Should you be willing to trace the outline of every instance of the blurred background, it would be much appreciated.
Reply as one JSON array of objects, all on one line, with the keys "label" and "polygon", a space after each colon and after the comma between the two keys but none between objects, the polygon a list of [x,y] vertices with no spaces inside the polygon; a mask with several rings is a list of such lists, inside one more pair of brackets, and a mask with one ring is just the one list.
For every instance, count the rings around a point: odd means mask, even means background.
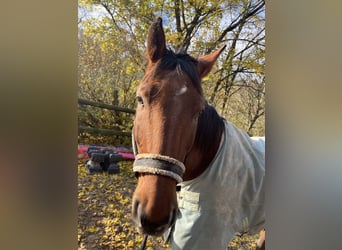
[{"label": "blurred background", "polygon": [[[82,18],[77,1],[5,1],[0,10],[0,25],[2,32],[0,43],[0,111],[1,115],[0,140],[0,206],[1,218],[0,235],[1,249],[77,249],[78,198],[77,171],[78,117],[88,117],[87,111],[79,115],[78,98],[88,98],[94,101],[101,101],[111,104],[114,100],[114,91],[103,91],[109,96],[98,100],[81,94],[80,86],[81,72],[79,59],[80,49],[80,26],[83,21],[89,22],[93,19]],[[267,82],[266,115],[267,207],[267,249],[339,249],[340,243],[342,199],[341,185],[342,181],[341,134],[342,123],[341,112],[341,56],[342,32],[340,22],[341,3],[337,1],[266,1],[266,40],[265,79],[257,78],[260,83]],[[208,48],[212,49],[220,44],[200,46],[193,39],[188,48],[188,52],[195,56],[201,55]],[[224,115],[229,115],[229,119],[234,119],[227,109],[223,109],[222,91],[212,101]],[[171,25],[171,19],[164,18],[169,34],[176,34],[175,25]],[[235,29],[226,37],[229,48],[234,40]],[[119,105],[125,106],[123,96],[118,88]],[[173,45],[177,45],[178,37],[167,37]],[[143,33],[150,20],[146,20],[140,26]],[[143,66],[132,65],[131,71],[142,70]],[[228,80],[222,88],[223,93],[232,81]],[[214,71],[210,79],[220,76],[220,72]],[[123,39],[117,42],[121,45],[131,40]],[[207,95],[209,100],[214,91],[209,89]],[[224,62],[220,61],[216,68],[221,69]],[[209,81],[204,81],[205,88],[209,88]],[[227,50],[221,60],[228,57]],[[138,79],[138,71],[132,82]],[[237,53],[242,47],[235,46]],[[224,26],[216,25],[221,31]],[[133,47],[127,45],[127,52]],[[231,105],[237,105],[237,98]],[[210,36],[215,40],[220,36]],[[122,127],[128,129],[129,125]]]}]

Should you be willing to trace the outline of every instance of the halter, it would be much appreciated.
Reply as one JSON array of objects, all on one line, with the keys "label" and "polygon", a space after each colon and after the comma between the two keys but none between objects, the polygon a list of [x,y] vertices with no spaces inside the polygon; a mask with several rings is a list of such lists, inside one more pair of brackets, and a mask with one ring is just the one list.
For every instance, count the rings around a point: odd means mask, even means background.
[{"label": "halter", "polygon": [[133,171],[137,173],[147,173],[166,176],[174,179],[178,183],[183,181],[182,177],[185,170],[185,167],[183,163],[173,158],[167,156],[156,154],[139,154],[135,156],[135,161],[133,165]]},{"label": "halter", "polygon": [[[147,173],[166,176],[174,179],[178,183],[183,181],[182,177],[185,171],[185,167],[183,163],[171,157],[158,154],[139,154],[137,148],[136,142],[134,138],[134,129],[132,129],[132,140],[133,152],[135,156],[135,160],[133,166],[133,170],[136,174],[141,173]],[[145,250],[148,236],[147,233],[144,237],[140,250]],[[177,185],[176,188],[180,188]]]},{"label": "halter", "polygon": [[182,177],[185,171],[185,167],[183,163],[171,157],[158,154],[151,154],[147,153],[139,154],[137,150],[137,146],[134,137],[134,133],[132,129],[132,139],[133,151],[135,156],[135,160],[133,166],[133,170],[136,174],[139,173],[146,173],[165,176],[169,177],[175,180],[178,184],[183,181]]}]

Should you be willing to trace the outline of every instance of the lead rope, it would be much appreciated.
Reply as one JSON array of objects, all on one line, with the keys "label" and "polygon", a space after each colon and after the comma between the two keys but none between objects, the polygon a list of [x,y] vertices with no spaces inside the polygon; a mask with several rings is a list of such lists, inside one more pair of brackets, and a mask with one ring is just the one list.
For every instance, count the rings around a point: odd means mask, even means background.
[{"label": "lead rope", "polygon": [[139,249],[141,250],[145,250],[148,236],[149,235],[145,234],[144,237],[141,248]]}]

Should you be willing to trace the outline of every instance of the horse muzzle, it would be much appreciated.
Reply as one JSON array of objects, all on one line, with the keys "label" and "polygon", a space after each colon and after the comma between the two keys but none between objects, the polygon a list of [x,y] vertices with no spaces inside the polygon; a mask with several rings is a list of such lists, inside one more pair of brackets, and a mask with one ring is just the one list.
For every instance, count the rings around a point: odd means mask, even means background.
[{"label": "horse muzzle", "polygon": [[133,216],[135,223],[137,226],[139,232],[143,234],[146,234],[154,236],[158,236],[165,232],[168,228],[172,226],[175,222],[177,214],[177,210],[173,209],[164,219],[158,222],[154,222],[150,221],[145,212],[143,207],[140,203],[139,200],[135,200],[133,206]]},{"label": "horse muzzle", "polygon": [[[177,212],[177,202],[175,198],[176,197],[170,194],[177,191],[172,189],[167,183],[161,188],[167,188],[166,191],[157,187],[153,186],[153,190],[158,190],[159,196],[149,199],[149,192],[139,190],[138,193],[139,184],[133,199],[133,205],[132,214],[139,231],[145,234],[154,235],[160,235],[175,223]],[[157,154],[137,154],[133,166],[133,170],[137,175],[142,174],[163,176],[170,183],[175,183],[172,181],[182,182],[182,177],[185,170],[185,167],[183,163],[173,158]],[[145,176],[144,178],[153,178],[151,175],[151,177]],[[146,185],[150,185],[148,181]],[[149,203],[149,206],[145,205]]]}]

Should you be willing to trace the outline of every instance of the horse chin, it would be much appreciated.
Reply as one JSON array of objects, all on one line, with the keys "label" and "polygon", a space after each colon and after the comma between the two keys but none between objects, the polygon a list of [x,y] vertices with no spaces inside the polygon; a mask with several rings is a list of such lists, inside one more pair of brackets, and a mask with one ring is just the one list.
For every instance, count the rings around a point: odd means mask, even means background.
[{"label": "horse chin", "polygon": [[177,209],[174,209],[170,214],[169,220],[164,224],[157,224],[149,222],[146,220],[142,219],[142,218],[140,213],[134,215],[136,215],[133,219],[137,227],[139,233],[154,236],[159,236],[161,235],[171,227],[174,225],[176,218],[177,213]]},{"label": "horse chin", "polygon": [[150,235],[153,236],[161,236],[169,227],[169,225],[163,225],[165,226],[161,226],[152,230],[147,228],[147,229],[142,227],[138,227],[138,229],[139,233],[144,234]]},{"label": "horse chin", "polygon": [[156,227],[152,225],[145,225],[143,226],[140,222],[136,221],[135,222],[135,223],[137,227],[138,232],[142,234],[145,234],[153,236],[161,236],[168,228],[172,226],[172,224],[166,224]]}]

